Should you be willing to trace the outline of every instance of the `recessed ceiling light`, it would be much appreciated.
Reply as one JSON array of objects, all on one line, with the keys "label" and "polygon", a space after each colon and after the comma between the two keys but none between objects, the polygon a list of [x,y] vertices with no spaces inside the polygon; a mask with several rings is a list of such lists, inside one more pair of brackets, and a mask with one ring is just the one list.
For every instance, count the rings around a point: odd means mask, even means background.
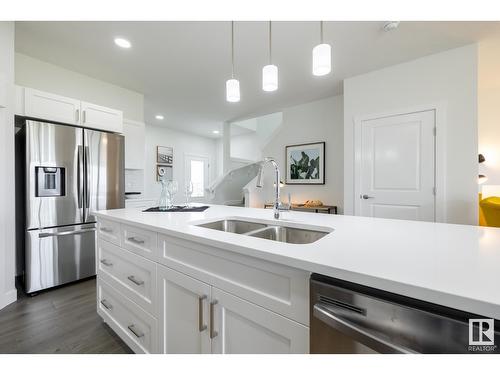
[{"label": "recessed ceiling light", "polygon": [[122,48],[123,48],[127,49],[131,47],[131,45],[130,41],[126,40],[127,39],[117,37],[117,38],[114,39],[114,43],[118,46]]},{"label": "recessed ceiling light", "polygon": [[219,130],[213,130],[212,133],[215,134],[219,134],[220,133]]},{"label": "recessed ceiling light", "polygon": [[157,115],[154,117],[158,120],[163,120],[164,118],[164,116],[162,115]]}]

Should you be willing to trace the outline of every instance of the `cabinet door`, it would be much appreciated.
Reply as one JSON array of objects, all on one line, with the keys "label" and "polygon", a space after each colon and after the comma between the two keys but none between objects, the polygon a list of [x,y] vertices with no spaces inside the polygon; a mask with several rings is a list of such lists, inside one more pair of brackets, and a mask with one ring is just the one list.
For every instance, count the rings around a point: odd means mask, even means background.
[{"label": "cabinet door", "polygon": [[144,169],[145,157],[145,124],[129,120],[124,120],[123,125],[123,132],[125,139],[125,169]]},{"label": "cabinet door", "polygon": [[25,88],[24,94],[25,100],[25,115],[29,117],[60,122],[65,123],[79,125],[81,116],[80,109],[80,101],[78,100],[58,95],[37,90],[29,88]]},{"label": "cabinet door", "polygon": [[309,353],[309,328],[282,316],[213,287],[210,309],[213,313],[214,327],[209,327],[212,338],[212,352],[218,354],[252,354]]},{"label": "cabinet door", "polygon": [[81,125],[86,127],[118,133],[123,133],[123,115],[121,111],[101,106],[86,102],[81,102],[82,118]]},{"label": "cabinet door", "polygon": [[159,295],[158,302],[158,317],[160,330],[159,334],[160,338],[159,348],[160,353],[177,354],[190,354],[211,353],[210,338],[208,332],[208,307],[210,299],[210,286],[192,278],[166,267],[158,266],[157,274]]}]

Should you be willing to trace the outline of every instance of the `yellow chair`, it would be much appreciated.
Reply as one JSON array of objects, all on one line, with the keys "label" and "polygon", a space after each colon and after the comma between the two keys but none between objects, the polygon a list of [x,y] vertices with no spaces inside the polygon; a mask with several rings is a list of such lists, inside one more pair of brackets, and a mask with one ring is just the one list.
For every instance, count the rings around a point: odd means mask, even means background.
[{"label": "yellow chair", "polygon": [[481,194],[479,194],[479,225],[481,226],[500,227],[500,197],[493,196],[483,199]]}]

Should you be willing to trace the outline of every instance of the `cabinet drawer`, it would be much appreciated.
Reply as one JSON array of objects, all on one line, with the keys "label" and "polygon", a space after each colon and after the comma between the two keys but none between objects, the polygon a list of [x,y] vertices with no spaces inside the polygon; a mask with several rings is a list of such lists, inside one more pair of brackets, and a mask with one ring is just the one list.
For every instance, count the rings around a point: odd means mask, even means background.
[{"label": "cabinet drawer", "polygon": [[158,261],[163,264],[178,271],[238,296],[246,300],[294,320],[307,326],[309,325],[309,273],[304,271],[220,249],[163,235],[159,235]]},{"label": "cabinet drawer", "polygon": [[105,241],[100,240],[98,243],[98,263],[97,267],[99,276],[126,296],[150,313],[154,315],[156,306],[156,264],[146,259]]},{"label": "cabinet drawer", "polygon": [[104,219],[98,218],[98,232],[100,237],[105,240],[120,246],[121,241],[120,238],[120,223]]},{"label": "cabinet drawer", "polygon": [[122,224],[122,247],[132,252],[152,260],[157,260],[157,233],[128,225]]},{"label": "cabinet drawer", "polygon": [[157,350],[157,343],[158,339],[157,332],[157,323],[156,319],[143,310],[133,302],[129,300],[98,277],[97,311],[107,324],[111,326],[116,333],[137,353],[155,353]]}]

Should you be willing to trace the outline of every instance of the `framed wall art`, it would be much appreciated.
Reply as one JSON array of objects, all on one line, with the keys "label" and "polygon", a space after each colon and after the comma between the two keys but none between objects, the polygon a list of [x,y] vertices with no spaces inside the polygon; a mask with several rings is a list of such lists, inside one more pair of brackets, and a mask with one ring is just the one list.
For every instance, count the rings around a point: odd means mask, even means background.
[{"label": "framed wall art", "polygon": [[319,142],[315,143],[311,143],[286,146],[286,183],[289,184],[304,185],[325,184],[325,142]]}]

